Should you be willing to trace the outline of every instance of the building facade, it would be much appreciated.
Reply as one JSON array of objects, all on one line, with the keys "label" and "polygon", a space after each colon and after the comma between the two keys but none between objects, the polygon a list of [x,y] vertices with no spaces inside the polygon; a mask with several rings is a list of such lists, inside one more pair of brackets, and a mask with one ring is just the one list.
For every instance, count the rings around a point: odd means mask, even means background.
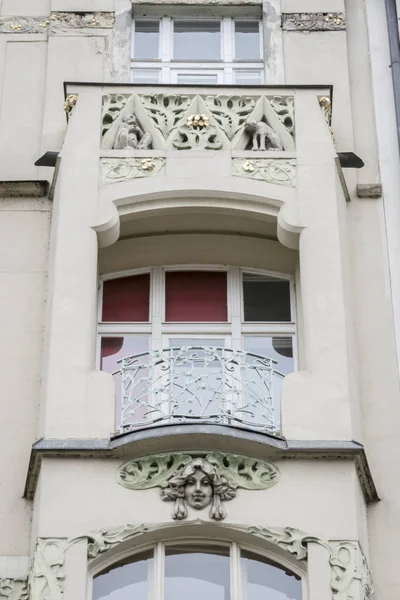
[{"label": "building facade", "polygon": [[[0,222],[1,358],[0,597],[16,600],[170,600],[187,596],[232,599],[354,600],[395,599],[399,592],[397,569],[400,526],[397,462],[400,451],[400,402],[396,334],[396,248],[393,215],[396,188],[386,176],[399,166],[384,137],[394,119],[384,46],[378,46],[385,9],[378,0],[196,0],[0,0]],[[388,89],[387,115],[379,101]]]}]

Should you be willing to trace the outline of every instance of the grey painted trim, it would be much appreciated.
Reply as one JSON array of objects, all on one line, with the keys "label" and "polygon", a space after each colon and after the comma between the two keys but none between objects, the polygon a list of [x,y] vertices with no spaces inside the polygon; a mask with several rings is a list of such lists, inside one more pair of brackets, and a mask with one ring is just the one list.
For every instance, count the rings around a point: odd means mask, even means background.
[{"label": "grey painted trim", "polygon": [[0,181],[0,198],[39,198],[46,197],[48,192],[49,186],[48,182],[39,180],[40,181]]},{"label": "grey painted trim", "polygon": [[398,142],[400,149],[400,46],[396,0],[385,0],[387,19],[389,45],[391,62],[390,66],[392,73],[396,118]]},{"label": "grey painted trim", "polygon": [[24,493],[24,497],[30,500],[34,498],[37,483],[43,458],[66,458],[79,457],[86,458],[123,459],[144,456],[162,452],[169,452],[187,450],[200,451],[213,449],[236,453],[240,448],[240,453],[262,459],[286,459],[297,460],[301,459],[350,460],[354,461],[362,490],[367,503],[378,501],[379,497],[371,474],[363,445],[354,441],[316,440],[289,440],[243,429],[231,428],[226,426],[189,424],[165,426],[144,429],[111,439],[41,439],[34,443],[32,447]]}]

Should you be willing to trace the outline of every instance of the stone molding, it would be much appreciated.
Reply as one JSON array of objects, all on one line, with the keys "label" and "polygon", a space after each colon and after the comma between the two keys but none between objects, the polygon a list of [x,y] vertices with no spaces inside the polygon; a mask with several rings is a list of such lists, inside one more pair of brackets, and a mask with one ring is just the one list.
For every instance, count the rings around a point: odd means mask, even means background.
[{"label": "stone molding", "polygon": [[117,482],[125,488],[135,490],[144,490],[159,487],[162,500],[174,502],[173,519],[183,520],[188,514],[188,505],[197,510],[211,506],[210,517],[217,521],[224,519],[227,513],[222,502],[234,499],[238,488],[250,490],[265,490],[277,484],[281,473],[273,464],[245,456],[218,452],[206,453],[197,452],[188,454],[176,453],[149,456],[124,463],[117,469]]},{"label": "stone molding", "polygon": [[117,183],[138,178],[165,174],[165,158],[148,156],[144,158],[104,158],[100,160],[101,175],[102,183],[107,184]]},{"label": "stone molding", "polygon": [[296,185],[296,160],[281,159],[239,158],[232,158],[232,175],[247,178],[259,180],[278,185],[282,185],[292,187]]},{"label": "stone molding", "polygon": [[61,12],[54,12],[48,17],[4,17],[0,18],[0,33],[21,33],[50,33],[54,34],[72,29],[108,29],[113,27],[115,18],[113,12],[87,12],[83,13]]},{"label": "stone molding", "polygon": [[0,181],[0,198],[42,198],[47,196],[49,188],[49,185],[47,181]]},{"label": "stone molding", "polygon": [[[272,544],[300,562],[306,562],[308,558],[308,544],[313,543],[323,546],[328,551],[331,574],[330,585],[332,593],[332,600],[372,600],[374,595],[373,583],[367,560],[358,541],[346,540],[326,541],[292,527],[274,528],[263,526],[218,523],[213,525],[221,530],[247,534]],[[151,532],[159,532],[173,527],[200,528],[211,525],[208,521],[197,520],[178,524],[163,523],[141,524],[128,524],[120,527],[99,529],[68,540],[64,538],[38,538],[29,577],[30,600],[61,600],[65,581],[63,569],[66,550],[80,541],[87,540],[87,556],[89,561],[94,559],[123,543]],[[27,596],[14,596],[12,600],[26,600]],[[26,590],[26,583],[21,582],[22,588]],[[11,584],[4,588],[8,591]],[[10,594],[3,597],[8,599]]]},{"label": "stone molding", "polygon": [[285,31],[301,31],[305,32],[328,31],[341,31],[346,30],[346,18],[344,13],[325,13],[320,12],[316,13],[282,13],[282,29]]},{"label": "stone molding", "polygon": [[262,449],[263,455],[276,461],[282,458],[295,460],[308,459],[335,460],[350,460],[354,462],[356,470],[365,499],[368,504],[378,501],[379,497],[370,470],[363,445],[352,441],[329,441],[285,440],[277,437],[255,432],[248,432],[216,425],[180,425],[145,429],[112,439],[39,439],[32,448],[24,492],[24,498],[33,500],[43,458],[69,458],[73,457],[92,458],[120,458],[130,449],[136,456],[145,455],[152,438],[157,448],[164,445],[165,451],[175,446],[179,435],[181,447],[186,445],[189,450],[193,443],[193,436],[201,437],[203,446],[209,437],[221,436],[226,450],[233,449],[238,443],[247,446],[249,455],[254,445]]},{"label": "stone molding", "polygon": [[27,579],[17,578],[0,578],[0,600],[28,600],[29,597]]}]

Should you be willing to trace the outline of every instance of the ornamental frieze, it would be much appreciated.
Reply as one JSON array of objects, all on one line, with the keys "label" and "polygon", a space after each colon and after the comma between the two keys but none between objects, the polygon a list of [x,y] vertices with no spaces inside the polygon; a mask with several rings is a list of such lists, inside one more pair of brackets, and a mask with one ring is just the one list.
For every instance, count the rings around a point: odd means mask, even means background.
[{"label": "ornamental frieze", "polygon": [[108,12],[85,12],[81,13],[61,12],[54,12],[48,17],[6,17],[0,18],[0,33],[40,33],[47,32],[54,33],[66,31],[73,29],[99,29],[112,28],[114,23],[114,13]]},{"label": "ornamental frieze", "polygon": [[118,183],[134,179],[157,175],[161,175],[165,174],[165,158],[155,157],[148,157],[144,158],[103,158],[100,163],[101,167],[101,175],[103,184],[107,184]]},{"label": "ornamental frieze", "polygon": [[219,453],[199,454],[194,455],[174,453],[152,456],[130,461],[122,465],[117,472],[117,482],[124,487],[133,490],[144,490],[159,487],[162,500],[175,503],[172,514],[173,519],[182,520],[188,516],[188,506],[199,511],[210,506],[210,518],[219,521],[227,517],[224,502],[234,499],[238,488],[250,490],[265,490],[277,484],[280,476],[279,470],[270,463],[239,455]]},{"label": "ornamental frieze", "polygon": [[292,187],[296,185],[296,160],[280,159],[246,158],[232,158],[232,175],[242,177],[263,181],[274,184]]},{"label": "ornamental frieze", "polygon": [[285,31],[306,31],[310,32],[321,31],[341,31],[346,29],[346,19],[344,13],[325,13],[319,12],[317,13],[286,13],[282,14],[282,29]]}]

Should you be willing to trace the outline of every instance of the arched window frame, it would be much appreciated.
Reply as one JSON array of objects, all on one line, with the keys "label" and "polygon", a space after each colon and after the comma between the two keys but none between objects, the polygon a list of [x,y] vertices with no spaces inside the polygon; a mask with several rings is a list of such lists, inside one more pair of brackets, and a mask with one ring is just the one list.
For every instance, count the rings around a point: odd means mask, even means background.
[{"label": "arched window frame", "polygon": [[301,583],[301,600],[307,600],[307,572],[305,564],[287,560],[286,558],[260,547],[228,539],[209,539],[201,537],[175,537],[168,540],[163,539],[152,543],[136,545],[133,551],[132,547],[113,554],[107,559],[95,560],[89,568],[89,575],[87,600],[92,600],[93,584],[93,579],[107,569],[112,569],[114,564],[117,568],[119,563],[131,558],[133,563],[136,557],[148,551],[154,550],[154,567],[150,577],[150,582],[147,600],[163,600],[164,596],[165,561],[165,547],[169,547],[187,545],[192,547],[198,545],[201,549],[208,545],[212,548],[221,547],[229,548],[231,600],[245,600],[241,567],[240,562],[241,550],[246,551],[272,562],[283,570],[288,570],[298,577]]}]

